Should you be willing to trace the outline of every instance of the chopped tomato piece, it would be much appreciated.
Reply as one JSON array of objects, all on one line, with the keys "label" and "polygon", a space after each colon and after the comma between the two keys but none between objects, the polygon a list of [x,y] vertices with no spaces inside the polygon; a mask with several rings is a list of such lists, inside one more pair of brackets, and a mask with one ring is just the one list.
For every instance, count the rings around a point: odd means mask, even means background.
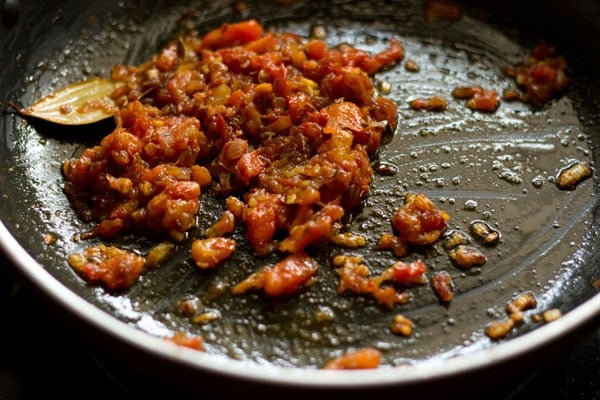
[{"label": "chopped tomato piece", "polygon": [[238,295],[254,289],[262,289],[267,297],[280,297],[294,294],[301,290],[311,277],[317,273],[318,269],[318,265],[313,258],[303,253],[299,254],[292,254],[273,266],[268,266],[264,267],[241,282],[234,287],[232,293]]},{"label": "chopped tomato piece", "polygon": [[236,246],[236,242],[232,239],[220,237],[212,237],[214,238],[198,239],[193,242],[191,250],[194,261],[199,268],[204,269],[216,267],[231,256],[235,250]]},{"label": "chopped tomato piece", "polygon": [[263,34],[263,28],[256,20],[250,20],[232,24],[224,24],[220,27],[207,33],[203,38],[201,44],[203,48],[212,49],[231,46],[249,42],[260,38]]},{"label": "chopped tomato piece", "polygon": [[371,348],[365,348],[350,352],[345,354],[327,362],[323,367],[323,369],[373,369],[378,368],[381,362],[381,354],[378,350]]},{"label": "chopped tomato piece", "polygon": [[442,271],[435,274],[432,278],[431,283],[432,287],[440,302],[445,303],[449,303],[453,298],[452,278],[450,274],[446,271]]},{"label": "chopped tomato piece", "polygon": [[145,264],[145,259],[141,256],[133,252],[124,250],[113,246],[102,245],[88,247],[82,252],[71,255],[68,259],[69,265],[81,274],[85,280],[93,283],[98,282],[102,282],[108,289],[112,290],[127,289],[136,281],[142,272]]},{"label": "chopped tomato piece", "polygon": [[188,347],[195,350],[204,351],[203,340],[200,336],[191,336],[186,334],[182,332],[177,332],[172,336],[165,339],[180,346]]},{"label": "chopped tomato piece", "polygon": [[382,274],[382,279],[389,280],[395,283],[407,285],[422,284],[426,283],[425,273],[427,272],[427,268],[423,261],[419,260],[414,261],[409,263],[405,263],[401,261],[394,263],[392,267],[386,270]]},{"label": "chopped tomato piece", "polygon": [[392,217],[392,224],[401,239],[407,243],[420,246],[431,244],[438,240],[440,236],[447,227],[446,223],[449,219],[449,215],[443,211],[436,208],[431,200],[429,200],[423,193],[415,194],[406,195],[405,204],[397,209]]}]

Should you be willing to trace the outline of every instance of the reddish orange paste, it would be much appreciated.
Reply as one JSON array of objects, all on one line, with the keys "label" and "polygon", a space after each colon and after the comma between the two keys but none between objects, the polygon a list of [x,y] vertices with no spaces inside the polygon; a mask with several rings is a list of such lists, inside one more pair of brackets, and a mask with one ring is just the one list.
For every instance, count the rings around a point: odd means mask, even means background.
[{"label": "reddish orange paste", "polygon": [[[148,62],[140,66],[116,65],[112,71],[112,79],[118,87],[112,95],[119,108],[116,118],[117,126],[98,146],[87,149],[81,156],[64,162],[65,190],[75,208],[86,221],[95,222],[94,234],[107,239],[130,233],[181,240],[195,227],[202,192],[207,191],[227,199],[228,214],[206,233],[211,237],[229,234],[237,224],[243,226],[255,255],[263,255],[276,250],[301,255],[308,246],[332,234],[339,221],[368,195],[372,174],[369,156],[377,150],[386,129],[394,130],[397,122],[396,107],[392,100],[376,95],[371,75],[404,58],[403,46],[392,38],[387,49],[374,55],[347,45],[330,48],[324,41],[304,39],[295,34],[266,32],[258,22],[252,20],[233,24],[226,24],[202,36],[193,32],[168,44]],[[214,240],[197,242],[192,253],[197,264],[204,267],[217,265],[231,255],[235,245]]]}]

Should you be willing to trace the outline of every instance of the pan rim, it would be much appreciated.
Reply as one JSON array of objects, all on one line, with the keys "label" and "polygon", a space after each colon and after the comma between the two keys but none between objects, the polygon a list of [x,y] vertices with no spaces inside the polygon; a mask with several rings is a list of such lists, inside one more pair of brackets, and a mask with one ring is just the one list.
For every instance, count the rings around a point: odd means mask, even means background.
[{"label": "pan rim", "polygon": [[131,326],[90,303],[65,286],[30,255],[12,235],[0,220],[0,250],[27,281],[59,307],[77,320],[85,323],[103,334],[172,364],[220,375],[224,377],[265,384],[291,386],[308,389],[346,388],[350,389],[392,386],[415,385],[465,375],[512,361],[559,341],[564,336],[600,321],[600,292],[594,295],[565,314],[559,319],[517,337],[471,353],[424,363],[394,368],[383,368],[368,370],[338,371],[325,371],[317,369],[296,368],[262,365],[254,362],[233,360],[225,355],[200,352],[175,345]]}]

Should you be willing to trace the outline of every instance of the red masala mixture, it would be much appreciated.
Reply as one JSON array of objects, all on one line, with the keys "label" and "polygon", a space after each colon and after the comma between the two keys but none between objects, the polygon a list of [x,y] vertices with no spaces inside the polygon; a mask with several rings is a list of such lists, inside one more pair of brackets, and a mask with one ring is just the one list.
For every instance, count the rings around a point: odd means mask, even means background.
[{"label": "red masala mixture", "polygon": [[[193,243],[191,254],[199,268],[213,268],[235,252],[235,243],[223,237],[239,225],[243,226],[256,256],[279,251],[292,257],[270,271],[283,271],[297,280],[314,274],[312,263],[304,260],[306,247],[336,233],[341,219],[367,196],[372,176],[369,156],[379,148],[382,135],[387,129],[395,130],[398,110],[391,100],[377,95],[370,75],[403,59],[404,49],[397,40],[391,39],[386,50],[373,55],[346,45],[330,48],[324,41],[303,39],[296,35],[265,32],[260,24],[252,20],[234,24],[226,24],[202,37],[193,32],[168,44],[148,62],[140,66],[116,65],[111,76],[118,87],[112,96],[119,106],[116,129],[97,146],[86,150],[80,157],[64,163],[65,191],[83,220],[96,222],[93,234],[105,239],[132,233],[181,241],[195,225],[202,192],[209,191],[224,198],[227,209],[217,224],[206,232],[207,238]],[[259,285],[267,290],[289,292],[294,288],[273,289],[268,279]]]},{"label": "red masala mixture", "polygon": [[[373,55],[345,44],[332,48],[320,39],[305,39],[294,34],[265,32],[258,22],[252,20],[225,25],[200,37],[195,31],[168,44],[148,62],[140,66],[115,65],[110,76],[117,86],[112,96],[118,106],[117,127],[96,146],[63,164],[66,193],[83,220],[96,223],[92,234],[106,240],[130,233],[181,242],[195,226],[203,191],[224,199],[225,210],[215,224],[190,246],[190,256],[200,270],[218,267],[236,251],[236,241],[228,236],[238,227],[243,228],[256,257],[279,251],[281,259],[277,264],[264,266],[231,288],[234,295],[260,290],[266,297],[290,296],[302,290],[318,271],[318,263],[305,250],[325,240],[350,248],[366,246],[366,238],[340,232],[342,219],[368,195],[372,176],[370,158],[380,145],[384,131],[396,129],[398,110],[392,101],[376,93],[371,75],[400,61],[405,56],[402,44],[391,38],[386,50]],[[421,193],[409,193],[391,217],[391,231],[382,235],[374,249],[391,251],[396,258],[407,256],[411,247],[430,246],[446,234],[444,246],[452,262],[463,271],[484,265],[487,258],[456,233],[446,232],[449,216]],[[409,295],[398,288],[427,284],[427,267],[421,260],[397,261],[378,274],[372,274],[360,256],[337,255],[330,261],[339,274],[338,293],[368,296],[387,310],[409,301]],[[154,267],[166,257],[174,245],[164,241],[144,256],[102,244],[70,256],[68,263],[90,282],[101,282],[110,290],[128,289],[145,269]],[[526,62],[503,70],[525,92],[505,91],[504,100],[519,99],[538,107],[564,91],[568,83],[565,61],[545,45],[539,45]],[[454,88],[452,97],[467,100],[467,106],[476,111],[494,112],[502,100],[496,91],[475,86]],[[323,369],[377,368],[382,354],[366,347],[330,360]],[[426,1],[426,16],[429,22],[460,19],[461,12],[452,1]],[[442,270],[431,277],[431,288],[444,305],[453,300],[452,275]],[[446,111],[447,100],[435,95],[429,99],[414,99],[410,105],[414,110]],[[470,228],[488,246],[496,243],[500,234],[480,222]],[[410,336],[414,323],[398,314],[389,328],[397,335]],[[177,335],[167,340],[202,351],[202,338]],[[491,337],[500,337],[513,328],[513,323],[496,327]],[[565,183],[569,188],[589,175],[583,171]],[[406,69],[418,73],[418,66],[411,62]]]}]

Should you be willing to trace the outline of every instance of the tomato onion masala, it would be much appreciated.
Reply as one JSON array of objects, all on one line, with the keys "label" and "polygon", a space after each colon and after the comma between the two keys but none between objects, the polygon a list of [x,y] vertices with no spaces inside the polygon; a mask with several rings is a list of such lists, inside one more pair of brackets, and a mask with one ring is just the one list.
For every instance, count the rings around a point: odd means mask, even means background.
[{"label": "tomato onion masala", "polygon": [[[116,65],[110,76],[117,89],[110,95],[118,107],[116,117],[117,127],[96,146],[88,149],[79,157],[64,162],[65,191],[80,216],[86,221],[97,222],[92,233],[105,240],[129,233],[162,237],[181,242],[194,227],[202,192],[209,189],[216,195],[225,199],[226,209],[217,223],[206,232],[206,238],[195,240],[190,253],[199,268],[215,268],[235,252],[235,241],[225,237],[239,225],[244,226],[254,254],[259,257],[277,251],[286,255],[282,263],[252,279],[253,283],[236,287],[236,293],[255,288],[264,288],[268,294],[292,293],[317,271],[314,260],[306,260],[305,248],[336,234],[342,219],[368,195],[372,174],[369,157],[379,148],[385,130],[395,130],[398,110],[391,100],[377,95],[371,76],[383,68],[391,66],[403,58],[405,49],[397,39],[390,39],[388,49],[373,55],[346,45],[330,48],[322,39],[305,40],[294,34],[266,32],[257,21],[251,20],[233,24],[227,24],[200,37],[194,32],[169,43],[148,62],[140,66]],[[71,263],[87,280],[102,280],[109,289],[126,288],[136,277],[121,278],[120,273],[140,274],[142,269],[127,266],[129,258],[119,255],[119,261],[82,255],[71,257]],[[97,275],[102,268],[90,268],[88,264],[98,261],[121,266],[121,273],[107,272],[102,278]]]},{"label": "tomato onion masala", "polygon": [[[321,38],[303,38],[296,34],[267,32],[255,19],[222,26],[200,37],[195,30],[166,44],[151,60],[139,66],[117,65],[111,71],[116,128],[98,144],[63,164],[66,195],[82,220],[94,224],[90,235],[107,241],[129,233],[154,238],[162,242],[144,256],[106,245],[93,246],[68,258],[69,264],[89,283],[101,282],[110,291],[129,289],[146,269],[156,266],[169,255],[175,243],[184,241],[196,226],[203,193],[223,199],[224,209],[218,220],[190,245],[190,259],[202,271],[220,267],[238,248],[231,234],[238,228],[244,231],[253,255],[259,258],[276,252],[280,262],[262,267],[231,288],[233,296],[257,291],[269,298],[294,295],[305,289],[320,267],[308,249],[325,241],[347,248],[366,246],[365,238],[342,232],[344,219],[368,196],[373,175],[371,161],[387,132],[393,132],[397,125],[397,105],[374,87],[373,75],[400,62],[404,56],[403,44],[392,37],[384,50],[374,55],[346,44],[331,47]],[[443,244],[451,259],[462,271],[485,264],[486,257],[467,245],[460,235],[446,231],[450,215],[439,209],[422,193],[409,193],[390,219],[390,232],[382,234],[374,250],[391,251],[397,259],[408,255],[411,246],[431,246],[445,234]],[[339,276],[338,293],[370,297],[381,307],[391,309],[410,300],[403,288],[427,284],[427,266],[422,260],[396,261],[381,273],[373,275],[360,256],[340,254],[330,259]],[[454,88],[453,98],[468,99],[470,109],[493,113],[502,99],[496,92],[478,87]],[[374,349],[361,349],[325,364],[324,368],[374,368],[380,363],[380,355]],[[453,301],[453,284],[450,274],[442,270],[432,277],[431,286],[442,305]],[[536,92],[519,99],[536,105],[564,89],[566,80],[560,69],[558,84],[550,83],[543,96]],[[447,102],[436,96],[411,102],[412,109],[444,112]],[[392,333],[407,336],[412,332],[412,322],[398,313],[390,329]],[[482,223],[471,229],[494,245],[500,234]],[[168,340],[202,350],[202,339],[178,335]],[[527,66],[506,70],[522,84]]]}]

